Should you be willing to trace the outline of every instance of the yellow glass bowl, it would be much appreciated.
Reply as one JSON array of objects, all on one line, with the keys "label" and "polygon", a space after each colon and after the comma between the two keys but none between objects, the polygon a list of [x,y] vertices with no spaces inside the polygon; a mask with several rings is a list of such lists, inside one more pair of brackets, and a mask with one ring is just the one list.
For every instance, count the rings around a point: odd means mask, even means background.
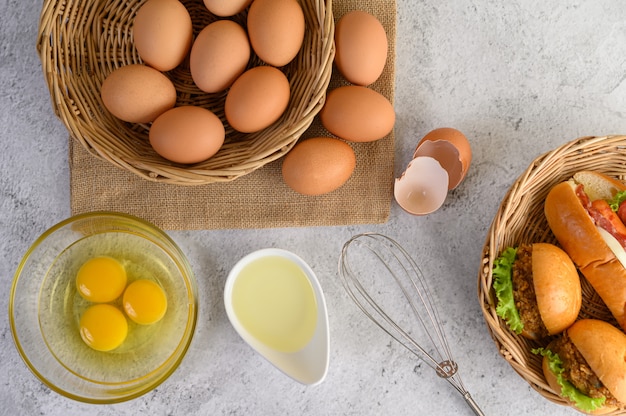
[{"label": "yellow glass bowl", "polygon": [[[137,397],[155,388],[174,372],[182,360],[192,340],[196,324],[198,306],[196,280],[187,259],[175,242],[164,232],[153,225],[136,217],[112,212],[95,212],[75,216],[59,223],[42,234],[27,251],[17,268],[12,285],[9,303],[9,315],[12,334],[17,350],[31,371],[44,383],[58,393],[72,399],[89,403],[116,403]],[[129,284],[137,278],[147,278],[155,281],[167,292],[167,314],[158,322],[151,325],[138,325],[129,320],[128,336],[121,346],[111,351],[101,352],[90,348],[81,338],[78,326],[80,315],[91,304],[80,296],[75,288],[75,278],[78,268],[89,258],[101,255],[112,256],[126,267]],[[121,303],[120,298],[112,304]]]}]

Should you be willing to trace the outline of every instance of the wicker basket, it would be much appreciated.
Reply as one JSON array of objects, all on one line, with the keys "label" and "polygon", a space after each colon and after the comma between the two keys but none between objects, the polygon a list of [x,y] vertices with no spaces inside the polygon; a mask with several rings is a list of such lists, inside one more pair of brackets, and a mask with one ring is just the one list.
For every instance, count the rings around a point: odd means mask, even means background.
[{"label": "wicker basket", "polygon": [[[226,124],[223,108],[225,93],[208,94],[201,91],[194,85],[188,67],[188,60],[175,69],[166,73],[172,80],[178,92],[177,105],[198,105],[212,110],[225,122],[226,140],[219,152],[207,161],[193,165],[179,165],[163,159],[152,150],[148,140],[148,125],[126,123],[117,119],[104,109],[99,92],[103,80],[115,68],[141,61],[133,45],[131,32],[134,16],[145,0],[45,0],[40,18],[37,47],[50,93],[53,109],[69,131],[89,152],[149,180],[185,185],[193,185],[229,181],[249,173],[286,154],[310,125],[324,103],[327,88],[331,77],[334,54],[332,0],[300,0],[304,12],[306,29],[302,49],[296,58],[283,69],[289,79],[291,88],[291,100],[286,111],[276,123],[257,133],[243,134],[236,132]],[[182,0],[192,16],[194,35],[217,18],[208,12],[202,0]],[[246,12],[233,18],[245,27]],[[252,56],[250,66],[260,64],[258,57]]]},{"label": "wicker basket", "polygon": [[[478,296],[489,331],[500,353],[519,375],[546,399],[559,404],[570,406],[568,402],[563,399],[546,384],[541,367],[541,357],[531,353],[531,349],[543,345],[526,339],[511,332],[497,315],[495,309],[497,302],[492,286],[492,269],[494,260],[507,246],[517,246],[522,243],[543,242],[556,243],[544,215],[544,201],[549,190],[556,184],[568,179],[577,171],[588,169],[599,171],[623,180],[626,174],[626,136],[610,136],[608,137],[586,137],[575,140],[537,158],[515,182],[502,202],[489,230],[483,252],[481,265],[478,278]],[[590,317],[606,320],[617,325],[607,308],[585,279],[581,275],[583,290],[583,305],[579,318]],[[626,414],[626,411],[617,411],[611,414]]]}]

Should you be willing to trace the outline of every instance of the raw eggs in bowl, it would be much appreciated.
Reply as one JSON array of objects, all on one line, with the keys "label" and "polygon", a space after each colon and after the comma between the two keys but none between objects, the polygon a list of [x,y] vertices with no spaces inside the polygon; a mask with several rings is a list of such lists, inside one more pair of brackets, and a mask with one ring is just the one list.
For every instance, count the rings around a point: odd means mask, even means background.
[{"label": "raw eggs in bowl", "polygon": [[17,350],[31,371],[44,383],[58,393],[75,400],[91,403],[114,403],[134,398],[152,390],[174,372],[184,357],[194,334],[198,311],[196,281],[190,266],[182,251],[168,235],[151,224],[133,216],[109,212],[80,214],[57,224],[40,236],[28,250],[17,268],[10,293],[9,308],[10,325]]}]

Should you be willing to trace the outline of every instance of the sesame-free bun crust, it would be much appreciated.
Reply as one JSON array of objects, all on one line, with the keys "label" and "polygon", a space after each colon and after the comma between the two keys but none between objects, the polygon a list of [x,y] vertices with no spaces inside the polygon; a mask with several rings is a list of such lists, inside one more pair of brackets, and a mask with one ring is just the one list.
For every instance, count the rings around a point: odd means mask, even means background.
[{"label": "sesame-free bun crust", "polygon": [[604,321],[593,319],[585,319],[575,322],[567,331],[570,339],[585,359],[590,367],[602,382],[618,401],[626,404],[626,335],[623,331]]},{"label": "sesame-free bun crust", "polygon": [[607,176],[592,172],[582,172],[575,175],[574,179],[555,185],[549,192],[545,201],[544,211],[550,228],[561,246],[570,257],[601,298],[622,328],[626,329],[625,311],[626,303],[626,270],[602,236],[575,194],[576,181],[581,181],[589,195],[597,198],[601,196],[609,199],[616,191],[626,189],[625,185]]},{"label": "sesame-free bun crust", "polygon": [[582,304],[582,293],[579,275],[575,266],[568,254],[555,245],[546,243],[535,243],[532,247],[532,260],[533,280],[539,313],[550,335],[557,334],[568,328],[576,320]]}]

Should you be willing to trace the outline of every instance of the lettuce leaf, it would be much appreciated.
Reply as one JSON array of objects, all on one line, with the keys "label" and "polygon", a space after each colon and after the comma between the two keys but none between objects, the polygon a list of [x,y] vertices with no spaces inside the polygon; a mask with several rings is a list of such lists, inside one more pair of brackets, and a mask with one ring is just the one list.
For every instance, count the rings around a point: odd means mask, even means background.
[{"label": "lettuce leaf", "polygon": [[493,285],[498,302],[496,309],[497,315],[505,321],[511,330],[518,334],[522,333],[523,325],[520,318],[519,313],[515,305],[513,294],[512,275],[512,268],[516,258],[517,248],[507,247],[498,258],[494,260],[493,273]]},{"label": "lettuce leaf", "polygon": [[564,370],[562,361],[558,355],[547,349],[543,348],[532,349],[531,352],[548,358],[548,366],[550,371],[556,375],[557,381],[561,387],[561,395],[565,398],[569,399],[577,407],[584,412],[591,412],[604,406],[606,399],[605,397],[597,398],[592,398],[586,395],[579,390],[570,382],[565,379],[563,375]]},{"label": "lettuce leaf", "polygon": [[626,199],[626,189],[625,191],[621,191],[616,194],[612,199],[608,201],[609,205],[614,212],[617,212],[621,203],[625,201]]}]

